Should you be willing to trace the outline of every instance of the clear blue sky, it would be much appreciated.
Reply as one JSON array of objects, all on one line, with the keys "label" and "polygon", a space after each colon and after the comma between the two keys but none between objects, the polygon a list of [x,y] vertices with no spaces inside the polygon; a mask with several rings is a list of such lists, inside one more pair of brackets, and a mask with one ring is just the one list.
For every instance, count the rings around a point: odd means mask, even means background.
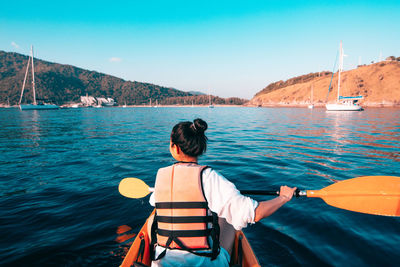
[{"label": "clear blue sky", "polygon": [[332,70],[340,40],[342,40],[346,56],[344,69],[352,69],[360,62],[366,64],[393,55],[400,57],[400,1],[232,1],[153,1],[149,0],[133,1],[24,1],[4,0],[0,5],[0,50],[29,54],[29,45],[34,44],[36,57],[48,61],[71,65],[112,75],[128,80],[153,83],[186,91],[196,90],[224,97],[236,96],[249,99],[269,83],[312,72]]}]

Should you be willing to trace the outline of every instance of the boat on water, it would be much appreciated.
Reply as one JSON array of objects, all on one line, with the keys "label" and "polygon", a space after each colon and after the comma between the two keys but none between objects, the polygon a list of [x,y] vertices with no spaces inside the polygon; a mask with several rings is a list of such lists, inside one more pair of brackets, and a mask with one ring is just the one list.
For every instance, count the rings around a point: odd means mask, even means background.
[{"label": "boat on water", "polygon": [[309,109],[313,109],[314,108],[313,99],[313,85],[311,85],[311,97],[310,104],[308,106]]},{"label": "boat on water", "polygon": [[326,104],[326,109],[329,111],[360,111],[364,109],[357,103],[358,101],[359,100],[363,98],[363,96],[341,96],[340,93],[341,77],[341,73],[343,70],[343,59],[344,55],[343,51],[342,40],[340,43],[339,54],[339,58],[338,79],[338,87],[337,98],[335,103]]},{"label": "boat on water", "polygon": [[[150,236],[148,232],[148,225],[149,217],[137,235],[134,241],[126,255],[120,267],[141,266],[151,266],[150,247]],[[246,237],[242,231],[236,231],[235,239],[231,257],[230,266],[256,267],[260,266],[259,262]],[[153,211],[150,216],[152,216],[155,211]]]},{"label": "boat on water", "polygon": [[363,98],[362,96],[348,97],[343,97],[341,96],[338,98],[340,102],[338,103],[330,104],[326,104],[326,109],[329,111],[362,111],[363,109],[358,103],[357,105],[358,100],[362,99]]},{"label": "boat on water", "polygon": [[116,105],[116,104],[114,99],[109,97],[108,98],[98,97],[96,99],[97,103],[97,106],[102,107],[112,107]]},{"label": "boat on water", "polygon": [[35,104],[36,103],[30,104],[20,104],[19,106],[21,110],[48,110],[59,109],[59,106],[58,106],[54,104],[42,103],[38,102]]},{"label": "boat on water", "polygon": [[214,108],[214,104],[213,106],[211,99],[211,96],[209,93],[209,108]]},{"label": "boat on water", "polygon": [[[33,46],[31,46],[30,56],[29,57],[25,75],[21,92],[21,94],[19,102],[19,108],[22,110],[42,110],[59,109],[59,106],[58,106],[54,104],[46,103],[45,100],[36,98],[35,79],[34,69],[33,50]],[[26,81],[29,69],[31,63],[32,80],[33,102],[32,104],[22,104],[23,95],[24,93]]]}]

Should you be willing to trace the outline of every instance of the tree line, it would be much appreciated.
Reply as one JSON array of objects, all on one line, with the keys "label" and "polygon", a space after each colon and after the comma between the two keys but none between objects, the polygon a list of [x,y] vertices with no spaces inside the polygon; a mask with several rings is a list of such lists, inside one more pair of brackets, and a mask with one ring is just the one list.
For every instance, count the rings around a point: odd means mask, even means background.
[{"label": "tree line", "polygon": [[[118,104],[137,105],[142,105],[149,104],[150,99],[157,101],[161,104],[172,105],[182,105],[187,103],[202,104],[208,104],[209,100],[207,95],[196,95],[173,88],[160,86],[149,83],[145,83],[134,81],[126,81],[119,78],[94,71],[85,70],[77,67],[44,61],[35,58],[35,79],[37,98],[47,99],[48,101],[59,105],[76,102],[80,102],[80,96],[89,95],[95,97],[109,97],[114,99]],[[0,51],[0,103],[5,103],[9,102],[12,106],[18,104],[20,96],[28,59],[28,56],[16,53]],[[212,95],[212,102],[215,104],[225,104],[240,105],[247,101],[246,100],[235,98],[220,98]],[[28,103],[32,102],[32,87],[31,82],[32,78],[29,71],[24,94],[23,102]]]}]

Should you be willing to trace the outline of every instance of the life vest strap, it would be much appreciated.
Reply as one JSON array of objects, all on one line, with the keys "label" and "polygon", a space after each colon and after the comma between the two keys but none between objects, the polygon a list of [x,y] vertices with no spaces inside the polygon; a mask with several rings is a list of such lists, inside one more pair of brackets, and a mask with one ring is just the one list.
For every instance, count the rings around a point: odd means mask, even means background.
[{"label": "life vest strap", "polygon": [[167,237],[206,237],[210,235],[211,231],[211,229],[197,230],[172,230],[158,229],[157,231],[159,235]]},{"label": "life vest strap", "polygon": [[197,209],[202,208],[207,209],[208,207],[208,203],[206,202],[156,202],[155,205],[156,209]]},{"label": "life vest strap", "polygon": [[206,223],[214,221],[212,216],[182,216],[178,217],[166,216],[157,216],[157,220],[158,222],[167,223]]}]

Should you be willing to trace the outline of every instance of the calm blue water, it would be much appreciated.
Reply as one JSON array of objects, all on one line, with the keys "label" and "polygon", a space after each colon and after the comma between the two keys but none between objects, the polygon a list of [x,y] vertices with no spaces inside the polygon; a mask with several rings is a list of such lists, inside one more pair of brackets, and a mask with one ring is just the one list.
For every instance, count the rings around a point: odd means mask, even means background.
[{"label": "calm blue water", "polygon": [[[323,109],[278,108],[141,108],[67,109],[55,111],[22,111],[15,109],[0,109],[0,232],[1,236],[0,265],[25,266],[119,266],[126,245],[115,242],[117,226],[130,225],[137,232],[151,209],[146,198],[142,200],[127,199],[119,195],[117,188],[119,181],[126,177],[138,177],[153,185],[157,169],[173,162],[168,150],[170,130],[175,123],[200,117],[208,122],[209,149],[199,162],[212,166],[242,189],[274,189],[283,184],[306,189],[321,189],[334,181],[368,175],[400,176],[400,109],[368,109],[362,112],[327,112]],[[295,199],[273,215],[245,231],[262,265],[277,266],[308,265],[361,266],[400,266],[400,218],[377,216],[350,212],[329,206],[319,199],[306,199]],[[257,196],[258,201],[269,198]]]}]

